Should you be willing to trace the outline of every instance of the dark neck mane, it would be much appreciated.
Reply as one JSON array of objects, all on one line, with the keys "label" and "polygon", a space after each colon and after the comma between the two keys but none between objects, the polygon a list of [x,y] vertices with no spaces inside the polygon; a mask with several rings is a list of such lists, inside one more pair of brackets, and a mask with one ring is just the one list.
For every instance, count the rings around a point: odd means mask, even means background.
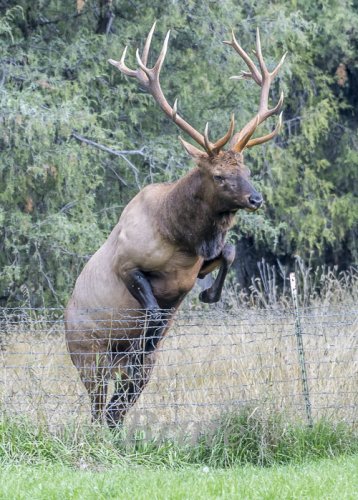
[{"label": "dark neck mane", "polygon": [[159,221],[160,229],[164,236],[188,251],[209,260],[216,257],[220,254],[225,242],[226,235],[233,222],[234,212],[220,212],[220,208],[212,193],[205,192],[205,186],[203,175],[197,167],[174,183],[163,201],[164,208],[161,212],[166,215]]}]

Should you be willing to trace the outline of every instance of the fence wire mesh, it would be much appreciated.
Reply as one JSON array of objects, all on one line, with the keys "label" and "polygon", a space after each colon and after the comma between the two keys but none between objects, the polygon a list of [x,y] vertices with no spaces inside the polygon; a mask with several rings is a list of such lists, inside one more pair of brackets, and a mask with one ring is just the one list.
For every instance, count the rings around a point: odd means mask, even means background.
[{"label": "fence wire mesh", "polygon": [[[283,411],[293,418],[305,418],[306,403],[302,387],[302,373],[295,334],[296,319],[294,311],[289,309],[267,310],[251,309],[227,311],[216,308],[211,310],[182,311],[177,314],[168,334],[161,342],[155,354],[155,364],[148,383],[135,404],[131,408],[125,418],[124,425],[129,431],[144,429],[152,435],[169,436],[180,433],[197,435],[228,411],[239,409],[247,405]],[[65,341],[63,311],[54,309],[22,309],[0,309],[1,347],[0,380],[0,404],[7,415],[16,414],[39,424],[45,424],[52,428],[73,423],[83,425],[91,422],[90,399],[76,369],[71,361]],[[304,350],[312,420],[323,417],[357,424],[358,390],[358,357],[357,352],[358,308],[342,306],[322,306],[302,309],[300,313],[300,325]],[[128,314],[124,314],[107,333],[113,338],[128,335]],[[109,356],[96,360],[111,371],[113,367],[113,358]],[[140,342],[131,344],[131,353],[142,353]],[[109,380],[107,403],[114,390],[115,381]],[[104,329],[100,324],[92,330],[94,337]],[[127,369],[134,358],[126,357]],[[143,314],[137,314],[136,321],[143,321]]]}]

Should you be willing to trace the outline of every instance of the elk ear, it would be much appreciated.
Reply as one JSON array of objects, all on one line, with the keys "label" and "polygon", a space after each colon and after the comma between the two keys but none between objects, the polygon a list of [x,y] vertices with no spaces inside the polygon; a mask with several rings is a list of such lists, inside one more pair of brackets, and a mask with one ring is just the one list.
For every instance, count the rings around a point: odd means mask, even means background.
[{"label": "elk ear", "polygon": [[204,158],[208,159],[208,155],[206,152],[199,149],[187,142],[179,136],[179,140],[180,140],[184,148],[188,153],[190,156],[196,160],[204,159]]}]

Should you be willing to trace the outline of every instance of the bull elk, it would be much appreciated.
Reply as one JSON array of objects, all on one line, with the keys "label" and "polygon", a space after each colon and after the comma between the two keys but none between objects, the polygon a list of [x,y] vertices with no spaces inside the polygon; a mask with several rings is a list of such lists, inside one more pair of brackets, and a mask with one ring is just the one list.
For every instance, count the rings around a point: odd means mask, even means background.
[{"label": "bull elk", "polygon": [[[120,61],[108,60],[124,74],[137,79],[142,87],[152,95],[164,113],[199,145],[200,149],[180,138],[181,143],[197,165],[184,176],[175,182],[148,185],[137,194],[124,209],[119,221],[103,245],[86,264],[76,282],[74,290],[65,312],[66,338],[70,356],[89,394],[93,419],[102,421],[105,415],[109,427],[118,425],[138,398],[149,379],[155,360],[155,352],[160,341],[166,333],[180,304],[197,281],[218,268],[217,278],[209,288],[201,292],[199,297],[202,302],[213,303],[220,299],[225,278],[235,255],[234,247],[224,241],[237,212],[240,208],[255,212],[262,205],[263,199],[250,182],[250,172],[243,162],[243,150],[270,140],[278,134],[282,119],[280,114],[277,126],[272,132],[257,138],[252,138],[257,127],[269,117],[280,112],[283,102],[283,94],[273,109],[268,106],[270,85],[284,62],[285,54],[274,70],[269,72],[263,58],[259,33],[257,29],[256,48],[257,65],[238,43],[233,32],[231,40],[224,42],[236,51],[249,68],[236,78],[252,79],[261,89],[258,113],[238,132],[234,133],[234,115],[225,135],[215,142],[210,142],[207,124],[202,135],[178,114],[176,100],[172,107],[163,94],[159,79],[167,50],[170,31],[166,36],[158,59],[151,69],[147,65],[155,23],[146,40],[142,55],[136,52],[138,69],[132,70],[125,64],[126,47]],[[114,394],[106,407],[108,383],[112,377],[115,381]],[[228,151],[222,149],[230,141]]]}]

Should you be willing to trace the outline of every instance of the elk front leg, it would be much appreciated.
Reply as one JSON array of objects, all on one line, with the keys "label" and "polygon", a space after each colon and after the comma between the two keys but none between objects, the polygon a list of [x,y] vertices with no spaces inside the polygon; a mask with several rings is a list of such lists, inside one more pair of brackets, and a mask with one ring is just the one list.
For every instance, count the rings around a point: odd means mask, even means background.
[{"label": "elk front leg", "polygon": [[221,253],[218,257],[212,260],[204,262],[198,276],[199,278],[203,278],[214,270],[219,267],[219,272],[214,282],[211,287],[201,292],[198,299],[205,303],[211,303],[218,302],[220,299],[225,279],[228,272],[235,257],[235,247],[230,244],[225,244]]},{"label": "elk front leg", "polygon": [[147,325],[145,331],[145,336],[146,340],[145,345],[145,354],[155,350],[166,328],[167,323],[154,296],[149,280],[141,270],[136,269],[129,272],[124,276],[122,278],[127,288],[131,294],[139,303],[142,308],[146,310],[148,316],[147,319]]}]

